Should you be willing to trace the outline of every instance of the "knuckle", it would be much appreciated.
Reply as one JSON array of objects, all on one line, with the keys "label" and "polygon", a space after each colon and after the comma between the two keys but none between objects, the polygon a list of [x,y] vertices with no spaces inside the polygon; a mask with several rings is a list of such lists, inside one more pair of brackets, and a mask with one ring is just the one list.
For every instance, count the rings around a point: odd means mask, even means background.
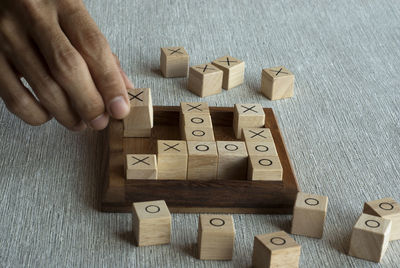
[{"label": "knuckle", "polygon": [[80,51],[86,56],[96,58],[100,57],[108,48],[108,44],[106,39],[101,32],[100,32],[96,30],[92,31],[91,29],[91,31],[87,31],[83,33],[84,36],[82,42]]},{"label": "knuckle", "polygon": [[80,103],[77,107],[80,112],[81,116],[83,117],[91,120],[104,113],[105,109],[103,101],[101,98],[96,98],[92,100],[88,100]]},{"label": "knuckle", "polygon": [[114,90],[120,90],[122,87],[120,81],[120,74],[119,70],[115,70],[113,69],[111,70],[105,70],[102,74],[100,81],[101,88],[107,93]]},{"label": "knuckle", "polygon": [[79,69],[81,62],[79,58],[78,54],[73,47],[59,47],[54,50],[51,62],[52,67],[53,67],[57,74],[62,76],[67,75],[71,72],[75,72]]},{"label": "knuckle", "polygon": [[20,6],[24,14],[26,14],[30,17],[32,22],[39,18],[42,18],[43,8],[43,1],[35,0],[19,0]]}]

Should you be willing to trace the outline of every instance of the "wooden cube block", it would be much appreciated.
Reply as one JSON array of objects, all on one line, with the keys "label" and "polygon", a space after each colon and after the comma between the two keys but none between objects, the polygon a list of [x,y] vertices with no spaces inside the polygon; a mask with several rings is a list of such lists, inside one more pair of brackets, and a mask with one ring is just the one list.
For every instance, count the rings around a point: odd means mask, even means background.
[{"label": "wooden cube block", "polygon": [[301,235],[317,238],[322,238],[325,220],[327,211],[328,201],[328,197],[305,193],[299,192],[297,195],[296,201],[294,206],[292,223],[291,232],[292,234]]},{"label": "wooden cube block", "polygon": [[203,142],[189,141],[187,142],[188,148],[188,171],[187,180],[211,180],[216,179],[217,172],[218,156],[217,152],[216,143],[207,141]]},{"label": "wooden cube block", "polygon": [[215,141],[212,123],[210,114],[199,114],[189,113],[184,115],[183,116],[183,123],[181,126],[181,137],[186,140],[195,141]]},{"label": "wooden cube block", "polygon": [[213,129],[211,128],[202,128],[204,129],[198,128],[184,127],[183,139],[187,140],[188,141],[215,141]]},{"label": "wooden cube block", "polygon": [[247,171],[248,155],[246,149],[245,143],[238,141],[217,141],[218,159],[218,166],[217,179],[228,180],[239,179],[246,180]]},{"label": "wooden cube block", "polygon": [[158,201],[141,202],[133,203],[132,210],[132,224],[134,237],[136,242],[137,246],[145,246],[152,245],[169,244],[171,236],[171,216],[165,201],[162,200]]},{"label": "wooden cube block", "polygon": [[235,238],[235,230],[232,215],[200,215],[199,219],[198,240],[199,259],[206,260],[231,260],[233,255],[234,242]]},{"label": "wooden cube block", "polygon": [[156,180],[158,171],[157,168],[156,155],[152,154],[126,154],[126,180]]},{"label": "wooden cube block", "polygon": [[281,181],[282,179],[283,170],[278,156],[255,156],[249,155],[248,168],[248,176],[247,176],[249,180],[260,180],[277,181]]},{"label": "wooden cube block", "polygon": [[240,139],[242,135],[242,128],[257,128],[264,127],[265,123],[265,114],[263,109],[260,104],[235,104],[234,108],[234,112],[233,127],[236,138]]},{"label": "wooden cube block", "polygon": [[247,141],[246,144],[248,155],[261,156],[278,156],[274,142],[264,142],[266,141],[251,142]]},{"label": "wooden cube block", "polygon": [[245,63],[242,61],[232,57],[228,56],[224,56],[224,57],[219,58],[212,62],[213,66],[214,65],[223,71],[223,82],[222,87],[227,90],[228,90],[237,86],[243,83],[244,79]]},{"label": "wooden cube block", "polygon": [[197,115],[201,114],[210,115],[210,112],[208,104],[204,102],[196,102],[191,103],[185,102],[181,102],[180,105],[180,113],[179,124],[181,132],[181,136],[183,136],[184,116],[185,115],[189,114],[193,115]]},{"label": "wooden cube block", "polygon": [[247,142],[260,142],[258,141],[272,142],[274,141],[270,130],[269,128],[243,128],[242,133],[242,139]]},{"label": "wooden cube block", "polygon": [[262,73],[261,86],[261,93],[271,100],[275,100],[279,99],[292,97],[294,94],[294,76],[289,70],[282,66],[279,67],[263,69]]},{"label": "wooden cube block", "polygon": [[124,137],[149,137],[151,134],[151,129],[153,126],[153,108],[152,103],[151,92],[150,88],[136,88],[134,89],[128,89],[128,94],[129,96],[131,109],[129,115],[123,119],[124,131]]},{"label": "wooden cube block", "polygon": [[266,234],[255,236],[254,241],[252,263],[253,268],[262,268],[285,267],[289,268],[292,267],[298,267],[301,251],[301,246],[292,238],[284,231]]},{"label": "wooden cube block", "polygon": [[400,239],[400,204],[396,202],[393,198],[383,198],[383,199],[367,202],[364,205],[363,213],[381,217],[383,218],[392,220],[392,225],[390,237],[391,241]]},{"label": "wooden cube block", "polygon": [[186,77],[188,72],[189,62],[189,55],[183,47],[169,47],[165,48],[161,48],[160,65],[161,71],[164,77]]},{"label": "wooden cube block", "polygon": [[187,176],[187,163],[188,159],[187,146],[186,141],[176,140],[158,140],[157,143],[158,177],[159,180],[186,180]]},{"label": "wooden cube block", "polygon": [[380,262],[387,248],[389,242],[392,223],[391,220],[371,215],[366,214],[362,214],[358,220],[353,228],[350,241],[349,251],[349,255],[359,258],[375,262]]},{"label": "wooden cube block", "polygon": [[198,65],[190,67],[189,74],[188,89],[195,94],[201,97],[204,97],[221,93],[222,89],[223,72],[219,69],[213,65],[209,63],[206,64]]}]

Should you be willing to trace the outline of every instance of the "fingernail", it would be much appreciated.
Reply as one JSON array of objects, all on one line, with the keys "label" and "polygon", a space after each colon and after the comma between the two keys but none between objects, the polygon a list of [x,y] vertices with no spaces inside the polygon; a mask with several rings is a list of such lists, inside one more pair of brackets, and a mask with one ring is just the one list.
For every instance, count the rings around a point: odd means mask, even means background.
[{"label": "fingernail", "polygon": [[92,129],[97,130],[101,130],[105,128],[108,124],[109,119],[107,114],[102,114],[91,121],[89,125]]},{"label": "fingernail", "polygon": [[131,81],[123,70],[122,71],[122,72],[125,82],[127,88],[129,89],[133,89],[134,87],[133,83]]},{"label": "fingernail", "polygon": [[82,121],[80,121],[80,122],[71,128],[69,128],[73,131],[77,132],[82,131],[86,129],[86,124]]},{"label": "fingernail", "polygon": [[123,97],[121,96],[117,96],[119,97],[116,97],[109,102],[109,109],[108,109],[112,117],[116,118],[117,119],[121,119],[128,115],[130,108]]}]

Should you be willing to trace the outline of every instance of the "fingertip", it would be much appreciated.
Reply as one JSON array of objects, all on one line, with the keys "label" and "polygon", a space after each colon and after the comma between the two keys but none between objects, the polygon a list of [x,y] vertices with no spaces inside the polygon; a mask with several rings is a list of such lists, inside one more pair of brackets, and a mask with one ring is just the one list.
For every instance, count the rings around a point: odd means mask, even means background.
[{"label": "fingertip", "polygon": [[109,120],[109,117],[107,113],[103,113],[105,114],[100,115],[91,121],[90,120],[89,127],[90,127],[95,130],[101,130],[105,128],[108,124]]},{"label": "fingertip", "polygon": [[110,101],[108,105],[108,110],[110,114],[113,118],[120,119],[124,118],[125,117],[129,114],[130,110],[130,107],[124,97],[120,96],[117,96]]}]

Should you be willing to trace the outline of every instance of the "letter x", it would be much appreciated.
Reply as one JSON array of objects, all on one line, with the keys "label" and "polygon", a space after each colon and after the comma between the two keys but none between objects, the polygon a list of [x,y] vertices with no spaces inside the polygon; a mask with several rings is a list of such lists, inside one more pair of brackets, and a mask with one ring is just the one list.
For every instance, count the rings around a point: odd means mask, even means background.
[{"label": "letter x", "polygon": [[208,68],[208,64],[207,64],[203,67],[196,67],[196,68],[204,70],[201,72],[206,72],[206,70],[216,70],[213,68]]},{"label": "letter x", "polygon": [[134,100],[132,99],[137,99],[142,102],[144,101],[137,96],[139,96],[144,92],[142,91],[136,95],[132,94],[133,93],[128,92],[128,94],[130,97],[130,101]]},{"label": "letter x", "polygon": [[250,111],[257,113],[258,112],[252,109],[255,108],[255,105],[251,106],[250,108],[245,106],[241,105],[242,107],[246,109],[246,110],[243,111],[243,113],[247,113],[245,112]]},{"label": "letter x", "polygon": [[195,110],[195,109],[199,111],[201,111],[203,110],[197,107],[201,106],[201,104],[195,105],[197,106],[193,106],[190,104],[186,104],[192,108],[187,109],[189,110],[187,111]]},{"label": "letter x", "polygon": [[227,56],[226,61],[218,61],[221,62],[226,62],[229,67],[230,65],[230,63],[233,62],[238,62],[236,61],[230,61],[228,57]]},{"label": "letter x", "polygon": [[255,138],[253,137],[259,136],[263,138],[267,138],[264,136],[260,134],[264,132],[264,130],[259,131],[261,132],[257,132],[250,130],[248,131],[251,132],[253,134],[255,134],[249,138]]},{"label": "letter x", "polygon": [[278,69],[280,70],[271,70],[272,72],[276,72],[276,76],[278,76],[279,73],[288,74],[287,72],[282,72],[282,70],[283,68]]},{"label": "letter x", "polygon": [[168,151],[169,149],[173,149],[179,152],[180,152],[180,150],[176,148],[175,147],[180,144],[178,142],[177,144],[170,146],[172,145],[169,145],[165,143],[163,143],[164,145],[168,147],[169,148],[167,148],[163,151]]},{"label": "letter x", "polygon": [[146,160],[150,157],[146,157],[142,159],[137,158],[133,156],[131,157],[136,160],[138,161],[134,163],[131,165],[135,165],[141,163],[148,165],[151,165],[148,163],[144,161]]},{"label": "letter x", "polygon": [[167,49],[172,52],[169,54],[171,55],[175,53],[184,54],[180,51],[178,51],[182,48],[179,48],[175,50],[171,49]]}]

